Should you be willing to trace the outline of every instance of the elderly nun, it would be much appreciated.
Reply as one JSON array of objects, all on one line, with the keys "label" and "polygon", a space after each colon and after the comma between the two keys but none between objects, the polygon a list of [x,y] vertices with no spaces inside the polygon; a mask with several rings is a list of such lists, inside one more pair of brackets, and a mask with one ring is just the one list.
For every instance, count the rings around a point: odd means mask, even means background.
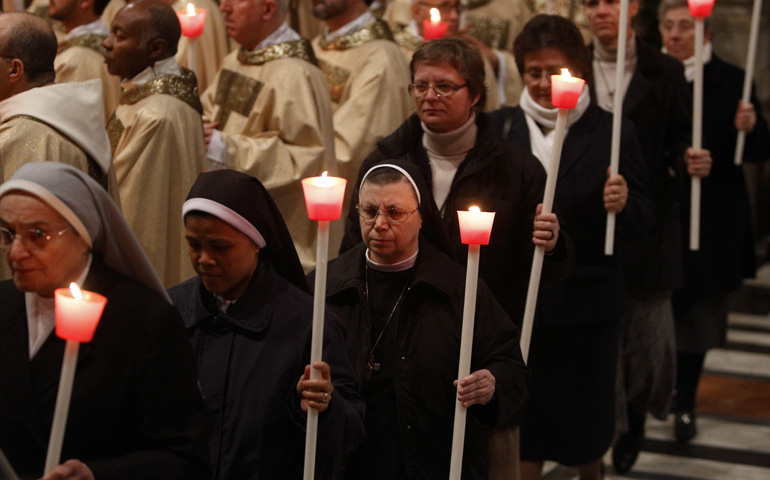
[{"label": "elderly nun", "polygon": [[452,250],[428,185],[417,165],[402,161],[389,161],[368,169],[361,182],[357,208],[363,242],[328,263],[327,306],[344,320],[347,333],[348,349],[367,407],[365,419],[367,442],[349,457],[347,479],[447,478],[449,473],[454,409],[458,400],[468,407],[463,475],[467,479],[486,479],[488,467],[487,437],[484,428],[496,428],[514,423],[528,392],[529,375],[519,348],[519,331],[481,280],[479,286],[470,376],[460,379],[459,392],[454,387],[458,369],[466,270],[450,258]]},{"label": "elderly nun", "polygon": [[52,420],[65,343],[55,335],[54,290],[74,282],[109,299],[92,341],[80,348],[62,454],[63,463],[44,479],[101,479],[124,478],[161,479],[204,479],[209,473],[206,443],[207,424],[203,401],[196,383],[194,359],[179,316],[122,215],[103,188],[85,174],[68,165],[49,161],[24,164],[0,189],[0,248],[12,271],[12,280],[0,283],[0,399],[0,447],[21,477],[41,477]]},{"label": "elderly nun", "polygon": [[364,441],[363,406],[345,350],[344,331],[341,322],[334,316],[327,317],[324,328],[324,361],[311,365],[322,373],[320,380],[309,380],[313,304],[299,259],[284,220],[263,185],[254,177],[232,170],[220,170],[199,175],[182,208],[190,259],[197,276],[168,291],[182,314],[197,360],[200,382],[213,423],[210,445],[212,465],[217,479],[297,479],[302,477],[307,408],[319,410],[319,421],[316,478],[337,478],[333,470],[342,456]]}]

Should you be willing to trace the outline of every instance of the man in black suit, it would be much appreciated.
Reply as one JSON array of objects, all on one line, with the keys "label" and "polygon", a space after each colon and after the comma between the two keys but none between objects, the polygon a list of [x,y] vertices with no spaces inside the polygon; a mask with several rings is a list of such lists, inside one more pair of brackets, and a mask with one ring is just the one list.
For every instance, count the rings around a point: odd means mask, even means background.
[{"label": "man in black suit", "polygon": [[600,107],[612,111],[615,101],[623,101],[623,115],[634,122],[649,174],[656,210],[656,223],[651,238],[632,242],[618,241],[616,251],[625,269],[626,290],[626,310],[621,325],[621,340],[618,373],[618,432],[623,433],[613,450],[613,464],[619,472],[627,472],[636,460],[644,435],[644,420],[648,412],[660,418],[665,418],[674,384],[675,337],[671,301],[672,290],[682,284],[682,245],[680,235],[680,210],[677,192],[682,184],[688,181],[687,175],[708,176],[711,160],[708,150],[691,150],[691,95],[684,80],[682,66],[677,60],[659,52],[634,35],[631,22],[639,10],[639,0],[631,0],[629,4],[628,33],[624,82],[619,94],[614,81],[620,20],[620,4],[613,0],[586,0],[586,12],[593,35],[592,49],[593,97]]}]

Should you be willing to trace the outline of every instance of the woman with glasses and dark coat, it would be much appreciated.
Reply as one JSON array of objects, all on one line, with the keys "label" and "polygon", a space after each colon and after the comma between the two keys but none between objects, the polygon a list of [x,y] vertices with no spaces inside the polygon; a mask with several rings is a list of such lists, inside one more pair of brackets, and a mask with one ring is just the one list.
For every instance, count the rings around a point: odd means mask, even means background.
[{"label": "woman with glasses and dark coat", "polygon": [[458,367],[465,278],[465,270],[451,259],[451,248],[429,188],[418,167],[405,161],[374,166],[365,176],[359,191],[357,208],[363,241],[328,264],[327,307],[342,318],[346,326],[348,351],[367,406],[365,421],[368,441],[348,457],[347,479],[446,478],[449,472],[455,403],[458,399],[468,407],[463,474],[465,479],[486,479],[488,466],[486,428],[508,425],[514,422],[527,395],[529,375],[519,350],[519,332],[483,282],[479,283],[471,367],[471,375],[460,381],[459,397],[454,384]]}]

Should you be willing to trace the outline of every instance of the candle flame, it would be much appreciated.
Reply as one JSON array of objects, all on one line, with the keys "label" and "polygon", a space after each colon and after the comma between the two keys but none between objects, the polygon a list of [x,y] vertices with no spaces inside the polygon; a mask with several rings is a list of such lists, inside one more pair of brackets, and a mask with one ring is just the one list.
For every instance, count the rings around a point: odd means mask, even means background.
[{"label": "candle flame", "polygon": [[480,208],[476,206],[473,206],[469,208],[469,211],[473,213],[479,213],[481,212]]},{"label": "candle flame", "polygon": [[327,173],[329,172],[325,171],[324,171],[321,176],[322,177],[327,177]]},{"label": "candle flame", "polygon": [[566,79],[568,80],[572,78],[567,68],[562,68],[561,70],[562,72],[562,76]]},{"label": "candle flame", "polygon": [[187,6],[187,14],[190,16],[195,16],[196,14],[195,8],[193,4],[192,3],[188,3]]},{"label": "candle flame", "polygon": [[83,296],[78,286],[75,282],[71,282],[70,285],[70,291],[74,299],[75,299],[79,301],[83,300]]},{"label": "candle flame", "polygon": [[434,24],[438,24],[441,20],[440,11],[436,8],[431,8],[430,11],[431,23]]}]

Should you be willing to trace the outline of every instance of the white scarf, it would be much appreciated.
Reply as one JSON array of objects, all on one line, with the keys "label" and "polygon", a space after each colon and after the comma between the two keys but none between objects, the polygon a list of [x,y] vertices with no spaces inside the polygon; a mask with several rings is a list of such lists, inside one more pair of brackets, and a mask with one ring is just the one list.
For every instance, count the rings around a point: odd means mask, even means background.
[{"label": "white scarf", "polygon": [[[525,114],[525,118],[527,123],[532,153],[543,165],[548,173],[552,154],[558,108],[545,108],[535,102],[530,95],[527,88],[524,88],[520,98],[520,106]],[[590,105],[590,96],[589,89],[584,87],[578,100],[576,107],[568,112],[565,137],[570,127],[580,119]],[[546,129],[546,134],[541,130],[540,125]]]},{"label": "white scarf", "polygon": [[[686,59],[682,62],[684,66],[685,70],[685,76],[688,82],[694,82],[695,72],[695,55],[692,56]],[[704,43],[703,50],[703,65],[705,65],[711,61],[712,57],[712,44],[709,40],[708,42]],[[668,54],[667,48],[663,47],[661,52]]]}]

